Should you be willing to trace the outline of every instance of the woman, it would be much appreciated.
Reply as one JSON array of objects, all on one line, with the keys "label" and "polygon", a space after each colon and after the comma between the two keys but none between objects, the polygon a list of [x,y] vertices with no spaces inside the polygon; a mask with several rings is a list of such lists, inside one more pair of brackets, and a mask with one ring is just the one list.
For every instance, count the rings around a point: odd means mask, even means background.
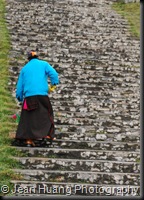
[{"label": "woman", "polygon": [[[29,62],[24,66],[20,72],[16,87],[16,97],[19,101],[23,101],[20,119],[16,133],[16,139],[23,141],[24,140],[27,146],[35,146],[34,140],[37,140],[43,138],[48,138],[53,141],[55,132],[54,123],[54,119],[52,106],[49,99],[48,95],[49,91],[53,89],[59,82],[58,74],[54,68],[47,62],[39,59],[36,52],[32,50],[28,54],[28,58]],[[51,87],[48,86],[48,79],[50,77]]]}]

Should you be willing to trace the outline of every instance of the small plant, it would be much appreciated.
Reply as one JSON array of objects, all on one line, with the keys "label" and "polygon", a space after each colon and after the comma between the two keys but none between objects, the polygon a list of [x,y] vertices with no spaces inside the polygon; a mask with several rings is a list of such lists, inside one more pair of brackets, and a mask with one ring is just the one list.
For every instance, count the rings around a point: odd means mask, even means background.
[{"label": "small plant", "polygon": [[15,123],[19,123],[20,119],[20,115],[17,113],[13,115],[12,114],[12,118],[17,122]]},{"label": "small plant", "polygon": [[137,163],[140,163],[140,159],[138,157],[136,160]]}]

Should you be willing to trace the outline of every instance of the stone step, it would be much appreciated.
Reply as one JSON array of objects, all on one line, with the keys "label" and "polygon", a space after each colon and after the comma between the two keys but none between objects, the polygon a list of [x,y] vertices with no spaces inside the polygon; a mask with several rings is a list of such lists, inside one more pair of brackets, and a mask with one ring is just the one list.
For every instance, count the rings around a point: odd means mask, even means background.
[{"label": "stone step", "polygon": [[[107,79],[111,79],[117,77],[122,78],[126,81],[128,77],[131,82],[132,78],[133,77],[137,77],[139,76],[140,68],[138,67],[127,67],[127,68],[123,66],[122,68],[122,66],[118,68],[116,66],[114,67],[106,66],[102,66],[101,63],[95,63],[93,63],[97,61],[85,61],[85,64],[80,64],[76,67],[78,68],[71,69],[67,69],[69,68],[63,64],[63,67],[59,67],[58,63],[54,65],[54,67],[60,74],[58,75],[63,76],[65,75],[66,78],[68,78],[68,76],[72,76],[73,79],[75,76],[80,78],[80,80],[85,77],[94,77],[98,78],[99,81],[100,78],[100,80],[106,77]],[[19,73],[19,72],[21,68],[17,67],[10,67],[9,70],[13,73],[9,75],[9,78],[14,81],[18,80],[17,79],[17,75],[16,77],[15,73]],[[86,73],[82,74],[81,75],[81,71],[83,71]],[[112,66],[114,65],[112,64],[111,64]],[[93,80],[96,81],[98,80],[96,79],[97,80]],[[19,62],[21,62],[20,60]],[[97,64],[97,66],[95,65]],[[15,64],[15,61],[14,62]],[[21,64],[22,66],[22,63]]]},{"label": "stone step", "polygon": [[13,169],[14,172],[23,176],[23,180],[30,181],[42,181],[65,182],[78,182],[82,183],[101,184],[106,184],[125,185],[134,185],[139,186],[140,184],[140,174],[132,173],[114,173],[100,172],[80,171],[69,171],[49,170],[37,170],[17,169]]},{"label": "stone step", "polygon": [[[53,65],[55,66],[53,66],[62,76],[63,74],[68,75],[66,74],[74,75],[77,77],[79,76],[80,80],[82,77],[93,76],[94,76],[100,79],[105,77],[109,78],[116,77],[120,77],[125,79],[128,77],[139,77],[140,68],[139,67],[127,66],[121,66],[120,68],[118,62],[116,67],[116,62],[114,67],[113,63],[111,63],[111,65],[108,64],[98,60],[85,60],[85,63],[81,64],[80,64],[72,70],[73,69],[69,68],[69,64],[62,63],[62,66],[59,66],[59,63]],[[21,68],[17,66],[18,64],[23,65],[24,61],[20,60],[15,60],[12,62],[12,66],[10,65],[9,69],[12,73],[8,76],[13,80],[17,80],[17,75],[16,77],[15,73],[19,73],[19,71]],[[80,72],[85,70],[85,74],[81,74]],[[14,66],[16,63],[17,61],[17,64],[16,66]]]},{"label": "stone step", "polygon": [[140,158],[140,152],[136,151],[119,151],[101,150],[83,149],[73,149],[67,148],[69,149],[63,148],[47,148],[35,147],[31,148],[25,147],[15,147],[19,150],[24,153],[26,153],[27,156],[32,157],[41,157],[67,159],[81,159],[88,160],[86,159],[92,160],[94,159],[101,160],[125,162],[139,162]]},{"label": "stone step", "polygon": [[[118,108],[123,108],[124,110],[129,108],[129,111],[133,111],[135,107],[139,106],[140,98],[139,100],[139,96],[137,99],[135,98],[130,99],[114,97],[109,98],[105,96],[105,98],[101,97],[103,96],[94,97],[90,99],[85,95],[84,94],[79,97],[77,96],[70,101],[68,97],[72,98],[72,96],[67,96],[67,95],[60,101],[57,100],[61,97],[62,99],[62,96],[57,94],[50,94],[49,96],[56,114],[56,116],[64,116],[68,115],[68,116],[76,114],[76,115],[80,117],[81,114],[81,117],[85,111],[87,114],[87,116],[94,115],[98,115],[98,113],[101,117],[103,114],[103,112],[105,116],[114,114],[115,116],[115,109]],[[119,114],[119,119],[126,118],[131,118],[132,116],[123,115]],[[135,114],[134,119],[135,119],[139,116]],[[81,99],[84,99],[82,105]],[[80,102],[78,105],[78,101]],[[138,109],[137,112],[139,111]],[[80,104],[81,102],[81,106]]]},{"label": "stone step", "polygon": [[[120,88],[124,90],[125,91],[120,91],[123,92],[129,91],[139,88],[139,84],[140,82],[139,80],[135,81],[131,79],[131,81],[128,76],[125,80],[121,78],[116,77],[110,78],[104,77],[100,79],[94,80],[92,76],[91,78],[88,76],[84,78],[83,77],[79,78],[79,80],[74,76],[66,76],[65,74],[63,78],[63,76],[59,78],[62,80],[60,85],[57,86],[57,90],[63,89],[65,91],[69,90],[72,91],[77,89],[81,89],[85,88],[88,90],[90,90],[91,89],[96,91],[104,88],[107,89],[111,90],[114,87],[119,87],[116,89],[120,90]],[[8,83],[9,86],[15,86],[17,81],[15,81],[11,79]],[[83,80],[87,78],[90,81],[85,81]],[[71,83],[76,83],[74,84],[69,84]],[[126,87],[129,86],[129,88]],[[117,78],[117,82],[116,80]],[[134,77],[133,78],[134,80]]]},{"label": "stone step", "polygon": [[[104,114],[106,115],[109,114],[110,116],[112,115],[116,116],[117,114],[119,117],[126,118],[133,113],[134,111],[136,115],[138,114],[140,105],[140,101],[139,99],[130,99],[131,96],[133,98],[133,95],[128,94],[124,97],[127,98],[128,96],[129,100],[129,104],[126,99],[122,99],[119,97],[109,97],[103,98],[103,99],[100,103],[100,99],[98,96],[98,100],[95,98],[91,97],[93,96],[89,94],[90,95],[88,96],[93,98],[88,99],[84,98],[84,94],[82,95],[80,99],[80,96],[76,96],[74,99],[74,94],[68,95],[62,95],[54,94],[52,97],[51,93],[49,96],[51,101],[53,104],[53,106],[61,111],[72,112],[78,112],[82,114],[83,113],[87,111],[87,112],[91,112],[91,114],[96,114],[96,116]],[[59,98],[61,98],[62,104],[59,102],[56,102],[56,100],[58,101]],[[69,99],[71,99],[71,103],[69,103]],[[64,102],[64,98],[65,100],[65,105]],[[110,100],[107,99],[110,98]],[[63,105],[64,103],[64,107]],[[68,103],[68,107],[67,105]],[[62,105],[62,109],[61,107]]]},{"label": "stone step", "polygon": [[48,200],[48,198],[52,199],[53,198],[55,199],[56,197],[64,199],[68,196],[68,199],[73,199],[73,194],[76,199],[87,199],[89,195],[91,199],[94,196],[140,196],[140,186],[132,185],[121,185],[115,184],[117,185],[107,184],[93,184],[74,182],[76,183],[68,182],[53,182],[47,181],[49,182],[41,181],[33,181],[11,180],[11,183],[15,185],[12,191],[13,194],[18,196],[22,195],[27,196],[34,196],[38,195],[42,196],[42,193]]},{"label": "stone step", "polygon": [[[83,108],[84,107],[78,108],[74,107],[54,106],[53,104],[53,110],[55,110],[55,114],[54,121],[56,125],[63,125],[61,124],[67,125],[65,124],[72,125],[79,125],[77,124],[83,125],[83,124],[87,126],[91,125],[95,125],[99,124],[98,127],[105,125],[111,129],[117,129],[116,132],[121,132],[122,128],[127,127],[133,127],[138,125],[140,123],[136,120],[139,120],[139,116],[138,113],[135,113],[135,118],[134,116],[129,114],[130,115],[124,116],[126,115],[123,116],[115,117],[115,113],[112,113],[111,109],[105,107],[105,109],[106,113],[102,112],[97,112],[99,111],[103,111],[102,108],[96,111],[94,109],[92,114],[91,108],[87,107]],[[12,109],[7,109],[7,111],[13,111],[13,113],[17,113],[17,110]],[[109,119],[110,116],[113,117],[113,121],[112,123]],[[10,118],[13,116],[9,115]],[[73,111],[76,110],[76,112]]]},{"label": "stone step", "polygon": [[97,126],[91,126],[81,125],[81,127],[78,126],[80,125],[69,125],[69,126],[62,124],[64,125],[58,125],[56,124],[55,126],[57,131],[62,133],[62,137],[63,139],[68,138],[73,138],[73,140],[77,140],[78,139],[81,141],[86,140],[86,141],[90,140],[95,142],[97,141],[101,141],[116,142],[114,141],[123,142],[139,142],[140,140],[140,133],[139,128],[135,129],[127,127],[127,126],[122,128],[126,130],[124,131],[121,130],[116,127],[109,128],[111,127],[105,128],[99,127],[97,123]]},{"label": "stone step", "polygon": [[[123,124],[127,124],[128,121],[131,121],[130,124],[137,124],[136,120],[139,120],[139,105],[139,100],[137,99],[130,100],[129,104],[128,102],[124,100],[116,98],[111,98],[110,100],[104,99],[103,100],[97,99],[99,100],[93,99],[84,99],[84,97],[71,100],[71,102],[68,101],[63,99],[62,102],[59,102],[57,97],[56,99],[56,95],[54,96],[49,95],[51,102],[53,106],[53,109],[55,113],[55,119],[61,119],[62,121],[65,119],[71,118],[83,120],[91,119],[95,119],[95,123],[98,119],[99,122],[103,122],[107,123],[107,125],[111,124],[116,125],[118,121],[119,122]],[[68,100],[68,96],[66,96],[67,98]]]},{"label": "stone step", "polygon": [[[80,63],[78,67],[77,65],[77,70],[75,67],[73,70],[69,69],[66,68],[68,67],[59,68],[59,66],[54,67],[60,74],[58,75],[68,79],[70,75],[74,80],[74,77],[79,78],[80,80],[84,78],[94,78],[94,77],[98,78],[92,81],[98,82],[98,80],[103,80],[104,82],[105,78],[107,81],[113,79],[117,78],[115,77],[120,78],[127,82],[127,78],[129,81],[133,81],[132,78],[133,77],[137,77],[139,76],[140,68],[138,67],[132,68],[134,67],[129,68],[131,67],[125,69],[125,67],[123,67],[119,68],[119,71],[116,67],[114,68],[103,66],[102,68],[100,64],[99,63],[97,68],[94,63],[93,65],[92,62],[93,61],[86,61],[90,63],[80,66],[81,65]],[[10,72],[12,72],[9,77],[11,80],[16,81],[17,79],[17,77],[15,73],[19,73],[19,72],[21,68],[14,69],[9,68]],[[80,72],[84,71],[85,73],[83,74]],[[91,79],[90,80],[91,82]]]},{"label": "stone step", "polygon": [[[105,94],[105,93],[104,91],[102,95],[101,92],[98,93],[97,96],[98,94],[97,98],[96,97],[96,93],[93,91],[85,91],[84,93],[83,91],[81,95],[84,94],[88,95],[87,99],[91,100],[96,101],[96,99],[101,99],[105,100],[103,99],[107,100],[108,99],[112,100],[111,99],[117,102],[118,101],[122,101],[124,100],[124,96],[122,95],[116,95],[116,96],[111,94],[109,95]],[[63,95],[55,93],[52,97],[53,100],[58,100],[58,98],[60,102],[63,101],[72,101],[77,100],[76,95],[76,94],[68,93],[63,94]],[[128,94],[128,97],[125,97],[130,100],[134,98],[136,99],[135,94]],[[78,105],[82,104],[81,100],[80,102],[80,96],[79,99],[78,99],[80,103]],[[78,97],[79,95],[79,94],[77,95]],[[138,96],[137,98],[139,98]]]},{"label": "stone step", "polygon": [[[124,83],[124,82],[122,79],[120,82],[110,81],[112,82],[103,81],[92,83],[94,82],[85,83],[83,84],[75,83],[75,85],[70,86],[70,84],[68,78],[65,82],[63,79],[63,83],[61,83],[62,85],[57,86],[56,92],[53,93],[63,94],[67,93],[73,93],[73,92],[77,94],[84,94],[91,91],[94,91],[90,93],[95,93],[97,96],[97,93],[101,91],[102,94],[103,90],[105,90],[105,94],[106,92],[108,96],[110,94],[127,95],[125,94],[131,95],[132,93],[132,96],[134,91],[137,94],[139,94],[139,84],[135,82],[130,82]],[[15,88],[16,86],[16,81],[14,82],[10,80],[8,83],[8,85],[11,90]],[[118,87],[116,91],[113,90],[113,87]],[[85,91],[82,90],[87,90],[87,92]],[[71,80],[72,82],[72,79]]]},{"label": "stone step", "polygon": [[[59,76],[61,81],[61,88],[60,85],[57,87],[60,88],[70,89],[70,90],[78,88],[86,88],[84,87],[91,89],[96,88],[101,88],[103,87],[107,89],[111,89],[111,87],[116,86],[118,86],[125,90],[130,90],[131,88],[135,89],[135,88],[139,87],[140,82],[141,81],[136,78],[138,78],[137,75],[134,76],[133,77],[131,73],[129,76],[121,77],[118,75],[111,74],[107,72],[103,72],[103,76],[97,75],[92,70],[90,74],[88,72],[81,76],[80,77],[79,72],[81,73],[81,71],[77,71],[78,74],[71,73],[67,75],[68,74],[60,74]],[[17,78],[10,77],[8,85],[12,85],[15,86],[17,81]],[[126,88],[129,84],[130,88]],[[76,83],[74,84],[69,84],[71,83]],[[138,80],[133,80],[136,79]],[[120,89],[119,87],[118,89]]]},{"label": "stone step", "polygon": [[[102,81],[104,80],[93,81],[93,78],[92,80],[88,82],[83,80],[81,81],[73,81],[72,80],[70,81],[75,83],[75,85],[70,85],[68,78],[67,80],[65,80],[63,79],[61,84],[63,85],[57,85],[57,91],[62,90],[66,91],[68,90],[73,91],[79,89],[84,89],[84,88],[88,90],[94,90],[96,91],[104,88],[105,89],[113,90],[112,89],[115,85],[115,87],[120,86],[117,89],[117,91],[124,93],[128,92],[130,93],[135,90],[139,88],[139,81],[126,81],[126,84],[122,78],[121,81],[115,81],[114,79],[110,81],[108,80]],[[128,89],[127,86],[130,86]],[[64,83],[67,82],[68,84]],[[107,79],[106,77],[105,79]],[[138,92],[137,90],[136,92]]]},{"label": "stone step", "polygon": [[[104,116],[104,114],[100,116],[100,120],[99,117],[99,113],[95,113],[92,115],[87,115],[87,113],[84,113],[80,115],[82,116],[69,116],[65,115],[64,117],[60,116],[61,117],[56,116],[54,121],[56,125],[74,125],[86,125],[86,126],[95,124],[97,123],[102,125],[103,124],[107,124],[103,122],[108,119],[108,115]],[[117,129],[116,132],[121,132],[120,125],[124,127],[125,126],[132,127],[140,125],[138,124],[140,123],[136,120],[132,120],[134,121],[130,123],[128,120],[128,118],[130,118],[131,118],[130,114],[125,121],[124,123],[121,119],[114,121],[115,125],[114,124],[112,128],[112,124],[111,126],[110,122],[107,126],[107,130],[109,126],[111,130],[112,129]],[[119,123],[115,123],[118,122],[119,120]],[[59,110],[58,108],[57,110]],[[111,113],[110,111],[109,113]],[[97,115],[97,119],[96,117]]]},{"label": "stone step", "polygon": [[[64,133],[63,135],[63,137],[67,138],[69,139],[58,139],[54,140],[52,144],[51,145],[49,144],[46,145],[46,149],[48,147],[55,148],[59,148],[68,149],[66,148],[73,149],[87,149],[100,150],[104,150],[109,151],[107,150],[116,151],[132,151],[139,152],[140,148],[140,143],[134,142],[114,142],[110,142],[106,140],[100,140],[100,138],[96,140],[95,142],[93,141],[89,141],[83,140],[83,141],[76,139],[78,140],[73,140],[73,138],[68,136],[66,137]],[[13,138],[15,137],[15,132],[11,132],[13,133],[10,133],[12,139]],[[56,134],[56,138],[62,137],[62,136],[58,136]],[[38,147],[37,141],[36,144]],[[68,134],[70,133],[66,133]],[[98,136],[100,137],[100,135]]]},{"label": "stone step", "polygon": [[[66,112],[64,112],[60,110],[56,107],[54,107],[54,110],[59,110],[59,112],[55,112],[55,121],[57,125],[63,124],[64,121],[66,123],[64,124],[74,125],[81,124],[82,126],[85,121],[85,125],[88,126],[93,125],[98,127],[96,128],[103,126],[103,125],[107,125],[108,126],[102,129],[104,129],[108,131],[108,127],[110,127],[110,129],[117,129],[116,132],[120,132],[125,129],[122,128],[126,127],[133,128],[137,126],[138,124],[139,117],[138,112],[132,112],[128,115],[125,115],[125,113],[122,115],[116,115],[116,114],[111,112],[107,109],[105,107],[106,114],[103,113],[105,112],[100,112],[90,113],[90,109],[89,107],[87,108],[88,112],[88,113],[83,112],[75,113],[71,112],[71,115]],[[71,106],[69,113],[73,109]],[[69,109],[68,107],[67,111]],[[75,109],[77,108],[73,108]],[[75,114],[75,116],[73,115]],[[130,124],[129,122],[130,120]],[[64,113],[61,113],[62,112]],[[88,122],[90,123],[87,123]]]},{"label": "stone step", "polygon": [[[81,143],[83,145],[78,145],[84,147],[87,146],[87,142],[89,147],[90,144],[88,143],[92,142],[93,143],[92,146],[98,146],[102,147],[106,146],[101,144],[102,142],[105,143],[108,148],[113,146],[114,142],[115,144],[114,146],[117,146],[117,150],[120,149],[121,149],[119,144],[120,142],[122,146],[122,149],[126,149],[128,148],[135,149],[140,147],[140,134],[139,130],[134,131],[136,132],[129,131],[121,133],[117,132],[114,129],[108,130],[112,132],[107,133],[107,130],[101,129],[101,127],[96,129],[98,130],[92,129],[90,131],[84,126],[80,128],[77,127],[77,128],[73,133],[74,128],[76,128],[76,127],[72,127],[73,130],[68,130],[62,126],[58,126],[57,125],[56,132],[61,133],[62,133],[60,137],[56,135],[57,140],[53,141],[56,146],[60,146],[61,145],[65,146],[64,143],[67,142],[69,143],[69,147],[77,146],[78,144],[77,141]],[[16,133],[16,127],[17,125],[13,126],[10,128],[12,129],[10,134],[12,137],[10,138],[14,138]],[[63,140],[61,141],[56,141],[61,138]],[[109,146],[108,144],[109,142]]]},{"label": "stone step", "polygon": [[[76,104],[77,101],[78,103],[78,99],[76,100],[74,100],[74,105],[67,106],[57,105],[55,100],[50,97],[53,104],[54,112],[55,110],[55,118],[61,119],[66,118],[84,119],[85,121],[88,117],[88,119],[95,119],[95,122],[99,121],[100,123],[105,122],[108,126],[112,124],[114,125],[112,126],[117,126],[116,124],[119,122],[123,124],[123,125],[127,124],[128,121],[130,121],[130,126],[133,124],[137,124],[136,120],[139,120],[140,116],[139,115],[139,107],[136,106],[138,105],[134,105],[139,102],[136,102],[132,101],[133,105],[127,105],[129,106],[119,104],[118,106],[116,102],[115,104],[108,106],[106,106],[106,103],[102,103],[102,101],[100,104],[92,102],[89,102],[85,100],[80,100],[79,104]],[[121,113],[119,109],[123,109],[121,111]],[[129,111],[128,109],[129,107]]]},{"label": "stone step", "polygon": [[[58,94],[64,95],[65,94],[75,94],[77,99],[77,95],[81,94],[83,96],[87,94],[88,93],[92,94],[95,93],[95,98],[98,93],[100,95],[98,96],[103,96],[105,93],[108,99],[109,95],[112,95],[120,96],[122,95],[123,97],[127,95],[133,96],[134,99],[134,95],[133,92],[135,92],[135,94],[139,95],[139,86],[134,83],[134,85],[131,84],[129,88],[128,89],[128,85],[123,86],[125,87],[119,85],[118,83],[113,83],[107,84],[109,83],[102,83],[102,82],[98,85],[94,84],[94,86],[91,82],[91,85],[88,85],[88,82],[85,86],[83,83],[83,86],[77,85],[77,84],[71,87],[69,83],[67,84],[58,85],[56,91],[54,91],[52,96]],[[15,87],[16,85],[11,82],[10,81],[8,86],[11,90],[15,89]],[[117,89],[117,91],[113,91],[112,87],[116,87]],[[137,99],[136,96],[135,99]],[[83,91],[86,90],[88,91]],[[88,98],[87,96],[86,99]]]},{"label": "stone step", "polygon": [[[119,126],[126,124],[130,121],[131,121],[130,125],[133,124],[137,124],[140,116],[138,112],[135,111],[136,110],[134,109],[138,107],[134,105],[128,105],[125,101],[123,104],[119,103],[114,103],[100,102],[96,102],[95,105],[97,107],[93,107],[93,102],[85,102],[85,107],[84,105],[80,105],[76,107],[75,100],[73,106],[71,101],[71,103],[67,102],[62,103],[61,105],[52,99],[51,100],[53,107],[54,112],[55,110],[55,120],[59,120],[63,121],[68,119],[89,120],[89,119],[92,120],[92,118],[95,122],[99,121],[100,123],[107,124],[107,126]],[[127,113],[124,113],[116,117],[116,112],[119,108],[123,108]],[[129,113],[127,112],[130,111],[132,112],[132,108],[135,113],[135,115],[134,116]],[[112,117],[113,115],[113,121],[108,118]],[[133,101],[134,104],[138,103],[137,101],[135,102]]]},{"label": "stone step", "polygon": [[[57,97],[59,95],[62,97],[60,98],[64,97],[69,96],[69,98],[77,99],[76,98],[76,96],[79,96],[79,102],[80,100],[80,96],[78,95],[83,95],[83,94],[87,95],[87,98],[89,97],[88,95],[90,95],[90,98],[96,97],[96,96],[100,97],[98,96],[103,96],[103,98],[109,98],[114,97],[125,98],[127,97],[132,98],[134,97],[134,93],[133,92],[138,95],[139,95],[139,92],[137,91],[135,92],[135,88],[133,91],[129,89],[130,90],[124,91],[115,91],[108,89],[105,90],[105,89],[106,88],[98,86],[100,87],[95,87],[92,91],[92,87],[91,89],[84,88],[80,88],[77,90],[59,90],[56,94],[55,92],[54,97]],[[139,88],[138,86],[137,90],[138,90]],[[126,96],[126,97],[124,96],[125,94]],[[135,98],[136,100],[136,97]]]},{"label": "stone step", "polygon": [[[91,60],[97,58],[98,61],[106,62],[109,64],[115,65],[119,65],[120,67],[121,63],[126,66],[133,66],[140,67],[139,58],[140,60],[139,56],[131,56],[130,53],[131,53],[130,50],[127,50],[127,52],[123,53],[118,52],[118,49],[120,52],[121,48],[124,52],[123,47],[124,49],[123,45],[119,46],[118,45],[110,51],[115,53],[113,54],[118,53],[119,57],[114,56],[116,55],[111,56],[112,53],[111,54],[103,55],[103,52],[100,52],[96,54],[95,51],[90,55],[88,55],[88,52],[83,52],[82,54],[83,49],[79,47],[79,51],[74,53],[68,53],[68,55],[63,53],[56,52],[54,52],[58,54],[54,57],[56,58],[50,58],[49,61],[51,63],[55,62],[71,64],[73,62],[75,65],[84,63],[85,60]],[[70,43],[72,39],[71,38],[68,40],[66,40],[64,42],[66,46],[68,42],[69,43]],[[74,43],[73,46],[68,47],[71,48],[73,47],[73,52],[75,49]],[[125,55],[126,53],[130,54],[127,56],[130,58],[126,58]],[[45,43],[44,45],[45,47],[43,48],[47,48],[47,46]],[[138,48],[135,50],[132,51],[138,51]],[[92,45],[95,47],[92,47],[96,49],[95,45]],[[17,74],[19,73],[15,72],[16,75],[19,75]],[[49,40],[49,44],[47,45],[50,45],[50,41]],[[75,43],[77,44],[77,40]],[[51,47],[52,49],[52,45],[51,43]],[[91,49],[90,53],[92,51]],[[52,40],[54,39],[53,37]],[[87,40],[89,39],[88,37]],[[20,63],[19,65],[21,66]],[[105,48],[104,46],[103,48]],[[52,56],[51,54],[50,56]],[[102,46],[101,47],[102,49]],[[80,58],[82,59],[79,59]]]},{"label": "stone step", "polygon": [[107,136],[99,134],[96,136],[89,136],[89,134],[84,134],[86,135],[80,134],[82,135],[78,137],[76,136],[71,135],[69,136],[63,136],[63,140],[65,141],[70,140],[78,140],[82,142],[92,142],[90,141],[95,142],[106,141],[110,143],[115,142],[120,142],[124,143],[123,142],[127,143],[131,142],[129,143],[135,143],[137,141],[136,149],[137,148],[139,147],[140,140],[140,136],[134,137],[130,140],[127,138],[123,138],[119,133],[118,137],[119,138],[117,138],[112,135],[111,136],[110,138],[106,139]]},{"label": "stone step", "polygon": [[127,142],[110,142],[106,140],[102,141],[98,140],[98,138],[96,142],[92,141],[85,141],[77,140],[73,140],[69,138],[69,139],[66,140],[62,139],[56,139],[51,146],[52,147],[58,148],[59,147],[63,148],[78,149],[76,148],[82,149],[80,148],[85,149],[102,150],[122,151],[137,151],[139,152],[140,147],[140,143],[132,142],[133,143]]},{"label": "stone step", "polygon": [[[110,90],[105,90],[101,88],[100,88],[96,90],[86,90],[82,89],[74,90],[61,90],[49,95],[52,101],[58,101],[59,99],[59,103],[58,103],[59,105],[61,101],[64,102],[64,101],[66,102],[71,100],[71,104],[74,104],[71,106],[76,106],[83,105],[87,102],[90,106],[92,103],[96,106],[96,104],[98,104],[100,99],[107,101],[111,101],[111,100],[116,103],[119,102],[124,102],[122,101],[129,102],[128,104],[130,108],[129,109],[130,111],[134,109],[132,108],[139,107],[140,97],[139,98],[139,93],[138,89],[136,92],[134,89],[133,94],[131,90],[124,92],[116,91],[114,92]],[[8,89],[13,92],[14,92],[15,88],[11,86],[8,86]],[[132,104],[132,102],[136,102],[136,104]],[[136,111],[139,112],[139,109]],[[137,99],[136,97],[135,95],[137,95]],[[120,103],[119,104],[120,106]],[[96,110],[96,107],[95,108]]]},{"label": "stone step", "polygon": [[132,162],[126,162],[99,160],[91,160],[73,159],[69,159],[49,158],[29,157],[23,157],[17,158],[19,157],[12,157],[15,159],[19,161],[23,167],[25,169],[32,170],[30,169],[43,170],[47,170],[74,171],[89,171],[94,172],[121,173],[132,173],[139,174],[140,172],[140,163]]}]

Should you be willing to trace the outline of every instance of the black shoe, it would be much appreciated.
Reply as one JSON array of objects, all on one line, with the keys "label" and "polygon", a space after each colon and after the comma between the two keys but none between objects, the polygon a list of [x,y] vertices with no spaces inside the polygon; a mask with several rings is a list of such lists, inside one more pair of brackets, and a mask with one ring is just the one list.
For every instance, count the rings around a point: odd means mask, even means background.
[{"label": "black shoe", "polygon": [[15,139],[11,142],[11,146],[19,146],[19,142],[20,144],[19,140]]},{"label": "black shoe", "polygon": [[11,146],[25,146],[25,140],[21,139],[15,139],[11,142]]}]

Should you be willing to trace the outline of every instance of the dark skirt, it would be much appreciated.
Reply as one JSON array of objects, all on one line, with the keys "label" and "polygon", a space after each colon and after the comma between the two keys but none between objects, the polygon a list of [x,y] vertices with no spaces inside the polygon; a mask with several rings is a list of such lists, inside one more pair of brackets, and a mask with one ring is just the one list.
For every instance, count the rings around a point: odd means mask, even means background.
[{"label": "dark skirt", "polygon": [[[36,95],[37,96],[26,97],[23,103],[21,112],[20,119],[16,133],[16,139],[39,139],[47,137],[45,136],[50,136],[53,140],[55,131],[54,124],[54,118],[52,106],[48,96]],[[26,110],[24,104],[25,100],[27,103],[27,108]]]}]

